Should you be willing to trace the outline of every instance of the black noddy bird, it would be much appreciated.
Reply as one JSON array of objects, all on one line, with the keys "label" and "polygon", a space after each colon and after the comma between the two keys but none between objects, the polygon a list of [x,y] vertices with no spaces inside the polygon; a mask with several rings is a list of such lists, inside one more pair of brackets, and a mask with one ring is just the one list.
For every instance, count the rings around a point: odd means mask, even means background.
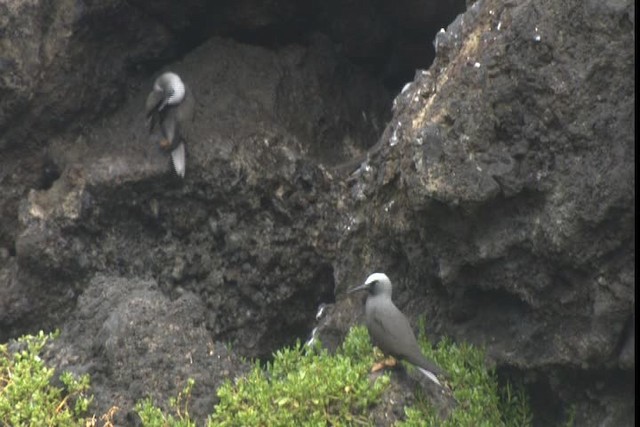
[{"label": "black noddy bird", "polygon": [[373,342],[383,353],[408,362],[413,365],[428,378],[440,386],[442,385],[436,376],[447,376],[446,372],[439,367],[435,363],[424,356],[418,344],[414,333],[407,318],[392,302],[392,287],[390,279],[384,273],[374,273],[367,278],[364,284],[349,290],[348,293],[364,290],[369,291],[365,307],[366,325],[370,336]]},{"label": "black noddy bird", "polygon": [[149,94],[146,101],[146,115],[149,127],[150,139],[157,144],[164,150],[171,151],[172,162],[178,176],[184,177],[186,168],[185,149],[183,138],[185,129],[193,118],[195,102],[191,91],[178,75],[172,72],[165,72],[156,79],[152,90]]}]

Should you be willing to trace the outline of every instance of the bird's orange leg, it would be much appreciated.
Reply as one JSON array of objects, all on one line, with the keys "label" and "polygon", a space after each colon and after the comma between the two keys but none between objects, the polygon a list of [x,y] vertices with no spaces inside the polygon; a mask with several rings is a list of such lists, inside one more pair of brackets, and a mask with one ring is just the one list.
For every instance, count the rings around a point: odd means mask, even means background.
[{"label": "bird's orange leg", "polygon": [[[374,363],[374,364],[371,369],[371,372],[376,372],[385,368],[395,367],[397,363],[397,361],[394,357],[390,356],[385,359],[379,362]],[[379,353],[382,355],[380,351],[376,348],[373,353],[376,353],[376,357]]]}]

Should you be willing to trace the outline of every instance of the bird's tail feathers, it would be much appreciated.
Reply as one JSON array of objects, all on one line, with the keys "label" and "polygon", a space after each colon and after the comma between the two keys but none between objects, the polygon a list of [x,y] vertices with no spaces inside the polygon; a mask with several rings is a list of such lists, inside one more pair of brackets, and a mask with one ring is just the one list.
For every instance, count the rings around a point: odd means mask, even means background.
[{"label": "bird's tail feathers", "polygon": [[425,375],[425,376],[438,385],[442,387],[442,385],[438,379],[435,374],[425,369],[418,366],[416,366],[417,369]]},{"label": "bird's tail feathers", "polygon": [[172,161],[174,168],[176,172],[180,177],[184,178],[186,166],[185,151],[185,147],[183,143],[180,143],[171,153]]}]

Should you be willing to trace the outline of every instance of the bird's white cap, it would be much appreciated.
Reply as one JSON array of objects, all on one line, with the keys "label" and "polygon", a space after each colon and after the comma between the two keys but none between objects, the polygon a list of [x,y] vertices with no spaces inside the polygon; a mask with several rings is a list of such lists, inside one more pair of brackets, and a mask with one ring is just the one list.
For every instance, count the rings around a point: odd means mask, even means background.
[{"label": "bird's white cap", "polygon": [[159,91],[163,91],[163,84],[168,89],[171,94],[167,101],[167,105],[175,105],[180,103],[184,99],[185,93],[185,86],[181,78],[176,74],[172,72],[166,72],[156,79],[154,86],[154,90]]},{"label": "bird's white cap", "polygon": [[366,279],[365,284],[367,285],[377,281],[386,282],[390,282],[390,280],[386,274],[382,273],[373,273]]}]

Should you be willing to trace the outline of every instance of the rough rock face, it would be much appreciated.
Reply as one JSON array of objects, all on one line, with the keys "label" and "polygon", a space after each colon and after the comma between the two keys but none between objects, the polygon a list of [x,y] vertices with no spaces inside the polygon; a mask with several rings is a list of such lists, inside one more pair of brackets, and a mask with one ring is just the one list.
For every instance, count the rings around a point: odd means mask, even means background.
[{"label": "rough rock face", "polygon": [[[46,140],[68,126],[77,127],[83,121],[110,110],[121,103],[127,93],[125,84],[130,82],[126,72],[136,72],[127,68],[135,64],[141,69],[148,62],[175,48],[175,44],[160,23],[122,0],[110,0],[98,2],[55,1],[57,2],[8,0],[0,3],[0,72],[0,92],[2,96],[0,107],[0,149],[13,148],[22,145],[41,147]],[[106,31],[106,24],[121,31]]]},{"label": "rough rock face", "polygon": [[[491,361],[503,375],[524,379],[532,394],[537,424],[555,423],[575,404],[578,425],[633,425],[634,410],[634,258],[634,4],[629,1],[478,1],[435,38],[436,60],[428,70],[420,70],[392,103],[388,90],[416,66],[426,68],[428,37],[455,15],[456,9],[426,8],[421,2],[256,2],[171,2],[61,2],[9,2],[0,3],[0,337],[1,341],[33,330],[60,327],[63,334],[47,355],[59,368],[92,373],[97,412],[121,404],[120,423],[131,424],[130,404],[150,393],[160,402],[179,391],[188,376],[196,379],[194,414],[201,418],[211,409],[215,388],[225,378],[243,373],[237,355],[267,357],[274,349],[309,334],[317,304],[338,300],[322,323],[320,337],[336,345],[348,327],[358,320],[362,301],[342,293],[374,271],[384,271],[393,279],[395,303],[415,319],[426,315],[428,333],[487,345]],[[183,181],[174,175],[167,156],[147,143],[142,105],[152,80],[163,69],[178,71],[196,95],[197,115],[187,134],[187,175]],[[396,403],[412,400],[395,387]],[[381,411],[402,417],[401,405]]]},{"label": "rough rock face", "polygon": [[[20,217],[23,228],[16,242],[17,261],[32,283],[48,282],[48,288],[60,290],[35,298],[42,288],[33,284],[22,290],[27,296],[21,311],[12,304],[2,319],[11,329],[34,325],[56,326],[66,314],[60,308],[72,308],[73,296],[82,291],[87,278],[98,271],[138,277],[154,277],[170,296],[179,288],[197,292],[208,307],[207,325],[217,338],[237,341],[234,346],[249,356],[265,356],[295,336],[305,335],[317,304],[333,299],[333,275],[330,260],[323,254],[338,238],[330,221],[336,216],[331,198],[332,176],[310,161],[315,157],[333,159],[345,156],[334,145],[341,141],[340,150],[361,150],[373,136],[372,128],[383,122],[385,89],[333,55],[330,46],[320,40],[309,48],[293,47],[274,52],[214,38],[174,68],[190,84],[197,100],[197,116],[187,133],[187,178],[183,181],[172,175],[168,157],[159,148],[148,146],[143,108],[145,92],[139,93],[127,106],[71,141],[61,137],[49,149],[49,155],[64,173],[48,190],[32,190],[22,203]],[[348,89],[327,83],[320,77],[340,74],[330,82],[344,82]],[[310,139],[326,146],[308,147]],[[344,104],[356,107],[345,112]],[[314,284],[303,291],[303,284]]]},{"label": "rough rock face", "polygon": [[[143,104],[153,79],[120,110],[76,134],[60,134],[48,147],[47,157],[62,173],[48,189],[32,189],[19,203],[20,233],[15,242],[15,257],[8,252],[3,258],[0,321],[3,340],[40,328],[62,327],[63,336],[51,354],[59,368],[100,374],[94,378],[97,410],[106,411],[113,403],[125,409],[119,416],[126,425],[132,403],[152,389],[158,403],[175,394],[191,376],[199,383],[211,366],[175,371],[170,368],[187,362],[184,355],[215,341],[230,344],[238,356],[269,357],[273,351],[309,334],[318,304],[333,300],[333,271],[329,256],[339,238],[334,178],[318,161],[331,165],[366,149],[384,124],[389,98],[387,90],[377,81],[339,57],[324,37],[312,38],[308,47],[291,46],[271,51],[214,37],[173,68],[190,86],[197,100],[197,115],[187,132],[187,175],[184,181],[174,175],[168,156],[157,147],[148,146]],[[204,400],[193,413],[202,418],[211,410],[215,387],[229,375],[221,374],[207,379],[198,393]],[[83,307],[97,305],[113,314],[90,317]],[[149,377],[139,373],[147,364],[157,375]],[[122,349],[105,353],[116,340]],[[96,272],[106,273],[106,279],[92,280]],[[164,351],[170,356],[168,361],[158,360]],[[173,341],[184,335],[190,344]],[[121,287],[126,296],[111,295]],[[106,288],[106,297],[92,288]],[[209,334],[209,341],[202,340],[203,330]],[[156,328],[171,328],[162,334]],[[125,380],[135,378],[135,387]]]},{"label": "rough rock face", "polygon": [[379,151],[360,169],[351,189],[358,202],[355,206],[350,236],[342,240],[339,252],[352,255],[337,261],[337,284],[357,282],[374,270],[384,270],[402,286],[396,301],[414,314],[426,313],[432,331],[486,345],[496,365],[524,375],[532,393],[542,424],[551,422],[562,405],[555,399],[577,402],[577,425],[633,425],[633,369],[629,349],[633,347],[634,287],[634,108],[633,51],[624,47],[634,42],[631,5],[569,2],[562,6],[547,1],[505,5],[498,2],[478,2],[435,39],[439,53],[431,70],[418,72],[415,79],[395,100],[394,115],[381,140]]},{"label": "rough rock face", "polygon": [[58,365],[77,374],[91,374],[96,407],[107,409],[116,406],[121,409],[113,418],[123,425],[132,425],[137,417],[130,411],[138,397],[147,395],[159,403],[185,386],[187,378],[198,378],[191,395],[190,407],[199,418],[210,412],[214,401],[213,389],[226,379],[241,375],[248,367],[221,342],[214,342],[206,326],[206,308],[195,294],[186,292],[172,301],[162,293],[154,281],[97,275],[90,283],[78,300],[77,309],[60,336],[48,350],[47,356]]}]

